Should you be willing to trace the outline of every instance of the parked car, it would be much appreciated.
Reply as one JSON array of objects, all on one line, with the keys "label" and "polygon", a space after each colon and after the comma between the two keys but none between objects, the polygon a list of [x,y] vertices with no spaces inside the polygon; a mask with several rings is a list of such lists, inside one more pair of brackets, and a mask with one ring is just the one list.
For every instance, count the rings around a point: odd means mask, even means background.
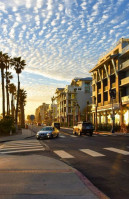
[{"label": "parked car", "polygon": [[53,121],[52,126],[58,129],[59,131],[60,129],[60,123],[56,122],[54,122]]},{"label": "parked car", "polygon": [[36,133],[36,137],[37,139],[46,138],[52,138],[60,136],[59,135],[59,130],[53,127],[49,126],[46,126],[44,127],[39,131]]},{"label": "parked car", "polygon": [[91,136],[92,136],[94,128],[92,123],[88,122],[78,122],[77,126],[74,126],[73,129],[73,134],[76,134],[80,136],[83,134],[87,134],[87,133]]}]

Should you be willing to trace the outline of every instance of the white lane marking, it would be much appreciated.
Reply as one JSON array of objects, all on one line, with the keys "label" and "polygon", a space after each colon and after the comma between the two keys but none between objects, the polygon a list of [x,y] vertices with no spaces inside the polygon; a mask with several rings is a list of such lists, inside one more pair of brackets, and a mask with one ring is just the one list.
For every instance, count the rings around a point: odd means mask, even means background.
[{"label": "white lane marking", "polygon": [[73,158],[75,157],[70,154],[62,150],[57,150],[53,152],[55,153],[62,158]]},{"label": "white lane marking", "polygon": [[69,135],[72,136],[70,137],[77,138],[77,136],[73,135]]},{"label": "white lane marking", "polygon": [[92,150],[88,149],[78,149],[81,151],[85,153],[94,157],[97,157],[106,156],[102,154]]},{"label": "white lane marking", "polygon": [[14,151],[10,151],[0,152],[0,154],[7,154],[14,153],[27,152],[38,151],[42,151],[46,150],[42,148],[41,150],[41,148],[39,149],[35,148],[37,149],[30,149],[22,150]]},{"label": "white lane marking", "polygon": [[65,138],[66,138],[66,136],[61,135],[58,137]]},{"label": "white lane marking", "polygon": [[118,153],[125,155],[129,155],[129,151],[127,151],[115,148],[111,147],[107,147],[109,148],[105,148],[103,149],[107,150]]}]

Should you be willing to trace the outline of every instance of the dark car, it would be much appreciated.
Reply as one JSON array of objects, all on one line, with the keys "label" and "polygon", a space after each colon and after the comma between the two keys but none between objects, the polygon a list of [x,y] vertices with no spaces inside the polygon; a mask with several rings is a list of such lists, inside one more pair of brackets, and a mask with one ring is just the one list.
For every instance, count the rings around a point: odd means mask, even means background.
[{"label": "dark car", "polygon": [[88,133],[91,137],[93,134],[93,132],[94,128],[92,123],[88,122],[78,122],[78,124],[77,125],[73,127],[73,134],[76,134],[80,136],[83,134],[87,134]]}]

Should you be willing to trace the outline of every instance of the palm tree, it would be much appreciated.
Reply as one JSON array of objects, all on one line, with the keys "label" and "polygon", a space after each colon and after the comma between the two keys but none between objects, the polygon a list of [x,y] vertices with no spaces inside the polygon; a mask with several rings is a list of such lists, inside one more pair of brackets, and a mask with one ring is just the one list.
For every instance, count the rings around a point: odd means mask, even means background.
[{"label": "palm tree", "polygon": [[19,75],[22,71],[23,70],[25,65],[26,65],[25,62],[25,60],[21,60],[21,57],[14,57],[11,62],[11,65],[13,65],[16,72],[17,73],[18,81],[17,96],[16,112],[15,119],[15,124],[17,125],[18,110],[19,97],[20,83],[19,79]]},{"label": "palm tree", "polygon": [[3,119],[5,116],[5,97],[4,82],[4,70],[6,66],[5,67],[6,64],[7,54],[2,52],[1,50],[0,52],[0,62],[1,76],[2,91],[2,107]]},{"label": "palm tree", "polygon": [[6,81],[6,89],[7,103],[7,115],[10,115],[10,111],[9,98],[9,94],[8,90],[10,81],[13,77],[11,73],[11,72],[6,71],[5,73]]},{"label": "palm tree", "polygon": [[16,86],[12,83],[10,84],[9,85],[9,91],[11,95],[11,112],[13,119],[14,117],[15,108],[14,103],[14,98],[16,95]]},{"label": "palm tree", "polygon": [[24,111],[24,107],[26,104],[27,93],[26,92],[24,89],[20,89],[19,94],[19,101],[20,115],[20,122],[22,127],[26,126],[25,125],[25,120]]}]

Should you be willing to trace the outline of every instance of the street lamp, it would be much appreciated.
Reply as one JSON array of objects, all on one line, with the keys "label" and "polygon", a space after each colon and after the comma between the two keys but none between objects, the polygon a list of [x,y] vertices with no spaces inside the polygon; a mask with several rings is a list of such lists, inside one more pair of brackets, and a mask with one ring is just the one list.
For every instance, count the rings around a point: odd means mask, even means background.
[{"label": "street lamp", "polygon": [[113,107],[113,99],[117,98],[116,97],[116,91],[111,89],[110,88],[109,92],[112,102],[112,128],[111,132],[114,133],[115,132],[114,129],[114,119],[115,119]]}]

